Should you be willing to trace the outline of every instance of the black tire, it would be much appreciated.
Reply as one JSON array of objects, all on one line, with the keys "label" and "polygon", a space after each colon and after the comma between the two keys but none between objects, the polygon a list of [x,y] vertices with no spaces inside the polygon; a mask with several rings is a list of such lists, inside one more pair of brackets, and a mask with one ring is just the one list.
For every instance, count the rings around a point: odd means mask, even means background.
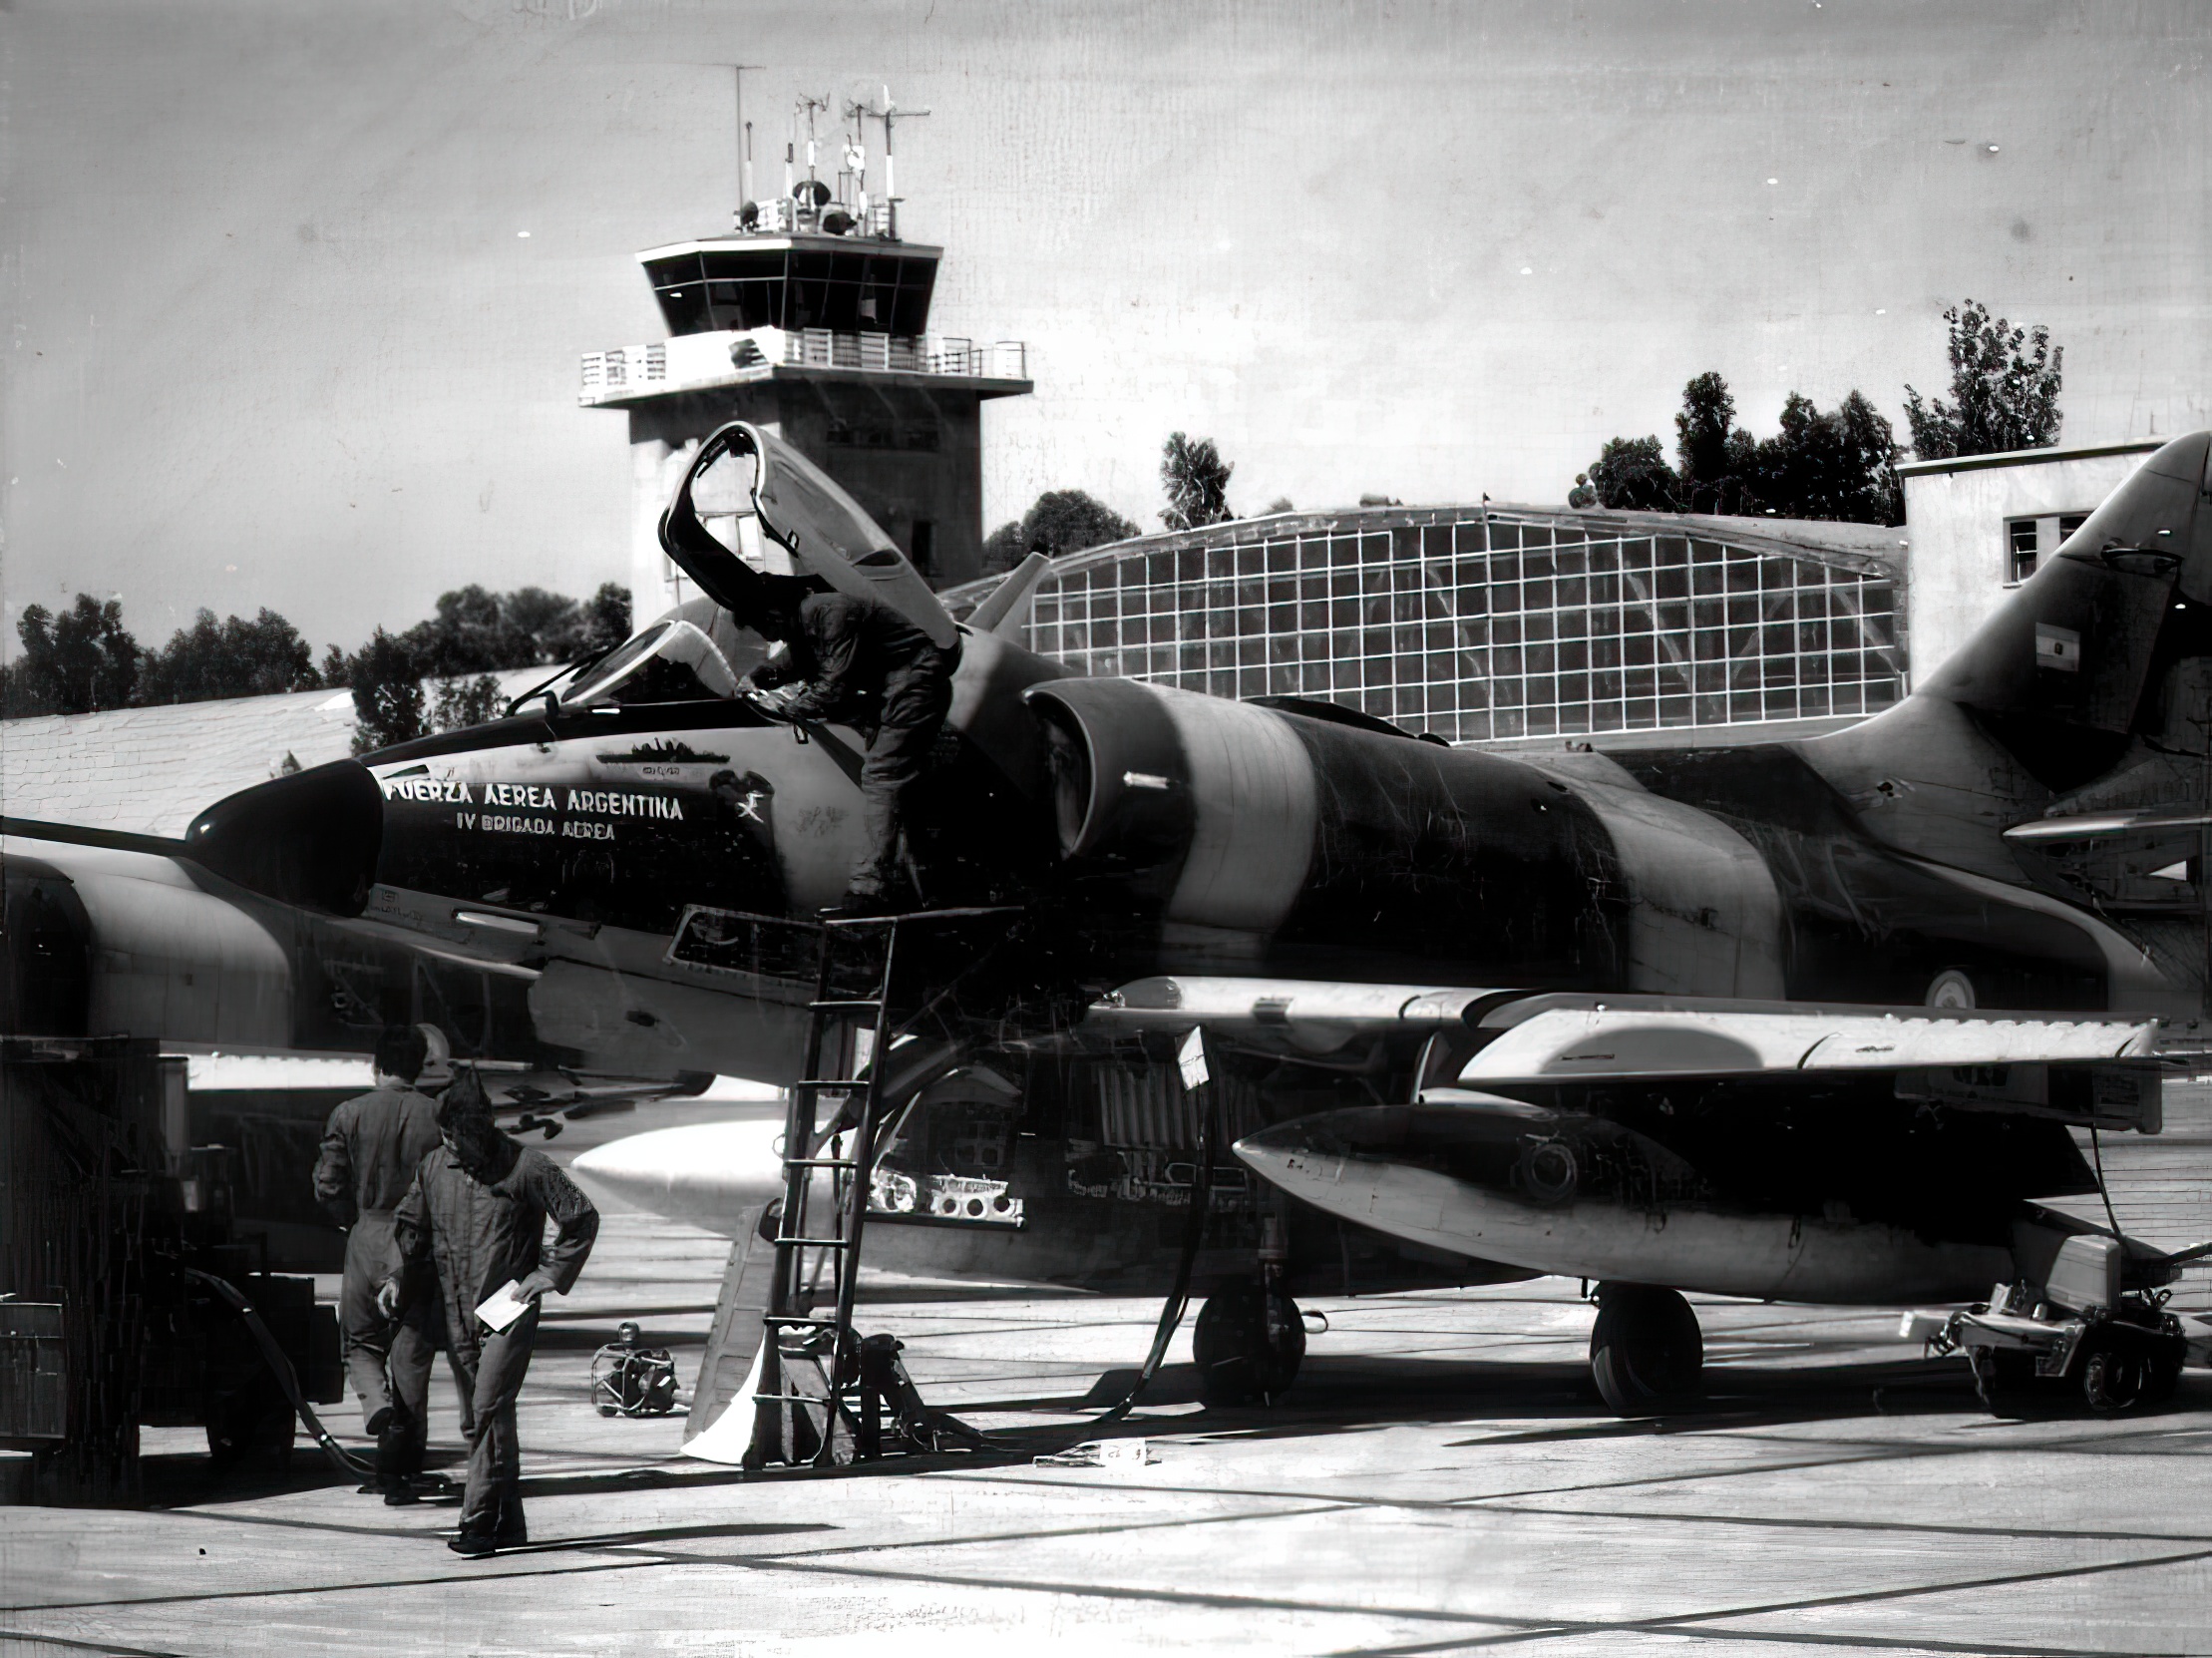
[{"label": "black tire", "polygon": [[2141,1402],[2145,1407],[2160,1407],[2169,1404],[2177,1390],[2183,1366],[2181,1353],[2159,1355],[2150,1361],[2145,1387]]},{"label": "black tire", "polygon": [[2080,1382],[2083,1399],[2092,1413],[2112,1415],[2130,1410],[2145,1402],[2152,1388],[2152,1360],[2141,1344],[2105,1331],[2096,1332],[2085,1339],[2080,1360]]},{"label": "black tire", "polygon": [[210,1456],[219,1464],[229,1464],[260,1456],[272,1456],[281,1465],[288,1465],[297,1424],[291,1406],[272,1380],[264,1377],[233,1393],[217,1397],[207,1409],[206,1435]]},{"label": "black tire", "polygon": [[1995,1417],[2017,1418],[2027,1414],[2035,1379],[2032,1356],[2023,1350],[1969,1349],[1969,1363],[1977,1395],[1984,1407]]},{"label": "black tire", "polygon": [[1637,1416],[1681,1403],[1697,1395],[1702,1365],[1701,1334],[1693,1311],[1676,1291],[1647,1286],[1602,1285],[1598,1293],[1599,1312],[1591,1337],[1590,1360],[1593,1377],[1607,1406],[1620,1415]]},{"label": "black tire", "polygon": [[1294,1302],[1284,1291],[1247,1283],[1215,1294],[1201,1308],[1193,1332],[1194,1357],[1200,1370],[1202,1399],[1209,1405],[1231,1406],[1278,1398],[1292,1384],[1306,1348],[1303,1326]]}]

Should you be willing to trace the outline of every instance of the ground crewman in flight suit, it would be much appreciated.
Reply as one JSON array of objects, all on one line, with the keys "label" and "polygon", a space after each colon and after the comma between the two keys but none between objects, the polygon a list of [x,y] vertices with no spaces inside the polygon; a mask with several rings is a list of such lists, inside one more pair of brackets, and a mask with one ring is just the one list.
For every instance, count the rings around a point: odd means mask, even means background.
[{"label": "ground crewman in flight suit", "polygon": [[[519,1490],[520,1454],[516,1407],[539,1325],[539,1300],[548,1289],[564,1295],[573,1284],[597,1236],[598,1214],[588,1199],[543,1151],[522,1146],[499,1130],[479,1079],[465,1069],[438,1105],[437,1124],[443,1143],[423,1158],[394,1218],[400,1251],[411,1267],[433,1259],[457,1362],[471,1378],[473,1403],[466,1490],[457,1534],[448,1545],[461,1554],[482,1555],[529,1540]],[[478,1308],[512,1280],[528,1309],[501,1333],[487,1330],[475,1316]],[[404,1307],[417,1274],[394,1274],[379,1291],[380,1306]],[[542,1243],[549,1218],[558,1229],[550,1249]]]},{"label": "ground crewman in flight suit", "polygon": [[312,1178],[317,1199],[347,1229],[340,1311],[346,1371],[361,1402],[365,1432],[377,1439],[376,1483],[389,1505],[415,1500],[411,1480],[420,1473],[425,1442],[429,1377],[438,1342],[438,1308],[426,1299],[395,1320],[378,1307],[378,1289],[400,1266],[393,1216],[424,1156],[439,1144],[434,1101],[413,1088],[427,1057],[426,1037],[415,1027],[391,1026],[380,1035],[374,1052],[375,1089],[340,1103],[329,1117]]},{"label": "ground crewman in flight suit", "polygon": [[852,872],[841,915],[888,914],[888,890],[896,879],[903,795],[924,768],[948,710],[958,647],[940,648],[895,609],[879,600],[833,591],[780,602],[757,624],[764,635],[784,642],[788,652],[748,671],[744,688],[758,692],[804,678],[805,688],[777,704],[788,718],[813,721],[875,719],[861,776],[867,848]]}]

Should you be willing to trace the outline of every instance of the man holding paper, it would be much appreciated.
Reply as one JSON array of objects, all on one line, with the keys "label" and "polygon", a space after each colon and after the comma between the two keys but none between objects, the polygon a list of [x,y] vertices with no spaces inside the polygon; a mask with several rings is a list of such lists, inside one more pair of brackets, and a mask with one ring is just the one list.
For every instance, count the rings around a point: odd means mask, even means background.
[{"label": "man holding paper", "polygon": [[[473,1071],[462,1071],[436,1112],[443,1144],[424,1158],[394,1216],[401,1253],[410,1264],[433,1258],[458,1362],[471,1381],[474,1411],[466,1490],[458,1533],[448,1545],[461,1554],[482,1555],[529,1540],[519,1490],[520,1453],[516,1406],[538,1331],[540,1298],[548,1289],[564,1295],[575,1282],[595,1239],[599,1216],[590,1201],[542,1151],[522,1146],[498,1129],[481,1083]],[[379,1302],[397,1310],[403,1301],[407,1274],[385,1283]],[[550,1247],[543,1240],[549,1219],[557,1230]]]}]

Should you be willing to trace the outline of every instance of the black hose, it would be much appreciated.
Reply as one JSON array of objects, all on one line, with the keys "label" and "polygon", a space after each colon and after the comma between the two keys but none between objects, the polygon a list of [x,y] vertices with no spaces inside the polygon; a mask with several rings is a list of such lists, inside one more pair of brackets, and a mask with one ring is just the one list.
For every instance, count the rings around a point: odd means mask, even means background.
[{"label": "black hose", "polygon": [[236,1287],[222,1279],[194,1268],[184,1268],[185,1276],[210,1288],[238,1312],[295,1413],[330,1462],[340,1472],[361,1477],[374,1477],[374,1469],[344,1450],[323,1426],[302,1392],[295,1370],[252,1304]]},{"label": "black hose", "polygon": [[2102,1163],[2098,1127],[2092,1122],[2089,1127],[2093,1157],[2099,1192],[2114,1239],[2119,1242],[2121,1235],[2109,1194]]}]

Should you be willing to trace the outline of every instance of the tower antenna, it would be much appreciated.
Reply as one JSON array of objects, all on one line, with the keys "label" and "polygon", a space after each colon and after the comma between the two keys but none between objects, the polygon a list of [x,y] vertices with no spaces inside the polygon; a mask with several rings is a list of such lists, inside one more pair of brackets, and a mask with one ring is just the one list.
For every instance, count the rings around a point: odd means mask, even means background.
[{"label": "tower antenna", "polygon": [[743,118],[743,74],[749,70],[759,71],[767,66],[732,64],[735,95],[735,122],[738,141],[740,204],[754,199],[751,166],[750,128]]},{"label": "tower antenna", "polygon": [[889,239],[898,240],[898,209],[900,199],[896,189],[894,132],[897,121],[929,116],[930,110],[901,110],[893,100],[887,84],[882,89],[882,106],[880,110],[867,112],[883,122],[885,135],[882,197],[887,205],[887,235]]},{"label": "tower antenna", "polygon": [[817,98],[811,95],[802,96],[800,103],[806,114],[808,134],[807,142],[808,179],[811,184],[817,182],[817,154],[816,119],[817,113],[826,111],[832,106],[827,96]]}]

